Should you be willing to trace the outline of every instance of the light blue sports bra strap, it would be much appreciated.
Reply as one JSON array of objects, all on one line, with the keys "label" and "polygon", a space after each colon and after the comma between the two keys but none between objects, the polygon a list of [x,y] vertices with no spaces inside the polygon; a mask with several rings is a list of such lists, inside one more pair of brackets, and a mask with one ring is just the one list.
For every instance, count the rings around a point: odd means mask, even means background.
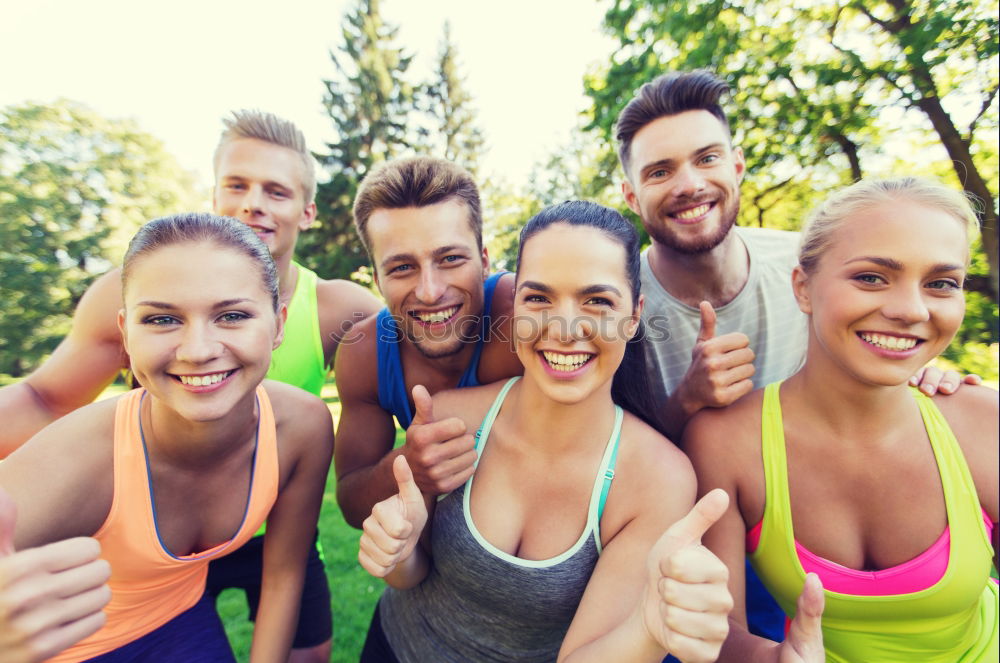
[{"label": "light blue sports bra strap", "polygon": [[508,392],[513,385],[522,376],[516,376],[509,379],[497,395],[490,409],[485,416],[480,426],[475,435],[477,456],[481,455],[483,443],[487,438],[497,415]]},{"label": "light blue sports bra strap", "polygon": [[615,473],[615,468],[620,439],[621,427],[623,416],[623,412],[622,408],[616,405],[615,408],[615,420],[609,444],[610,455],[606,460],[606,465],[604,469],[604,477],[597,512],[598,524],[603,513],[607,497],[610,490]]}]

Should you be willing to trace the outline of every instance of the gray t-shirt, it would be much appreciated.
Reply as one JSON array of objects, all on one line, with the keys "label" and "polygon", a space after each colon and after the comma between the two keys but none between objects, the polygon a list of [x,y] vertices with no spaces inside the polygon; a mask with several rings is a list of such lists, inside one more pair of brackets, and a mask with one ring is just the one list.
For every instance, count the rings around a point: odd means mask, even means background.
[{"label": "gray t-shirt", "polygon": [[[799,233],[767,229],[735,227],[734,231],[747,247],[749,258],[748,282],[732,301],[716,309],[717,319],[716,336],[737,331],[747,335],[755,355],[753,382],[755,389],[786,378],[798,370],[804,361],[807,342],[807,318],[799,309],[791,288],[791,271],[797,263]],[[649,368],[657,401],[661,402],[676,389],[691,364],[691,355],[700,327],[700,310],[676,299],[665,290],[650,268],[647,249],[641,257],[642,292],[646,300],[642,316],[649,342]]]}]

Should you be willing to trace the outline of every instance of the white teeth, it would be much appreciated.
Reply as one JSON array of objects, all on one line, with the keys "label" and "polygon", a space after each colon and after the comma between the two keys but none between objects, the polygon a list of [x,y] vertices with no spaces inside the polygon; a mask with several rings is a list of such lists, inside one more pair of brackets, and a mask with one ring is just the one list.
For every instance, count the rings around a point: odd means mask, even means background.
[{"label": "white teeth", "polygon": [[428,323],[438,323],[449,319],[456,313],[459,307],[455,306],[444,310],[431,313],[415,313],[416,317],[423,322]]},{"label": "white teeth", "polygon": [[674,214],[675,218],[688,219],[696,218],[708,212],[710,208],[710,204],[703,204],[703,205]]},{"label": "white teeth", "polygon": [[179,376],[180,381],[185,385],[194,386],[206,386],[220,382],[229,376],[233,371],[227,371],[225,372],[200,376],[189,376],[183,375]]},{"label": "white teeth", "polygon": [[572,354],[568,355],[546,351],[543,351],[542,354],[549,365],[556,370],[567,372],[572,371],[577,369],[587,362],[593,356],[585,353]]},{"label": "white teeth", "polygon": [[916,346],[918,339],[870,333],[863,333],[859,335],[866,342],[881,348],[885,349],[901,351],[910,349]]}]

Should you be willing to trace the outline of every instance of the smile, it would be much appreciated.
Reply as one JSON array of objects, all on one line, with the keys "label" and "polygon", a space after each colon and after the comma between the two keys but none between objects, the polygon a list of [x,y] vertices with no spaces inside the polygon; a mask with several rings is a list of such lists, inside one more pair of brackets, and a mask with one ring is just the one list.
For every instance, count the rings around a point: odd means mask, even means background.
[{"label": "smile", "polygon": [[682,220],[692,220],[700,217],[708,213],[712,206],[712,203],[707,203],[691,208],[670,214],[673,217]]},{"label": "smile", "polygon": [[875,333],[861,332],[858,335],[862,340],[869,344],[882,349],[897,351],[904,351],[914,348],[920,341],[918,338],[893,336]]},{"label": "smile", "polygon": [[181,383],[190,386],[207,386],[219,383],[227,378],[235,372],[235,370],[205,375],[180,375],[176,376]]},{"label": "smile", "polygon": [[456,314],[460,307],[454,306],[449,308],[438,311],[430,312],[410,312],[410,315],[420,321],[427,324],[435,324],[444,322],[450,319]]},{"label": "smile", "polygon": [[546,351],[540,352],[549,366],[554,370],[562,372],[571,372],[579,369],[592,359],[594,355],[586,353],[565,354]]}]

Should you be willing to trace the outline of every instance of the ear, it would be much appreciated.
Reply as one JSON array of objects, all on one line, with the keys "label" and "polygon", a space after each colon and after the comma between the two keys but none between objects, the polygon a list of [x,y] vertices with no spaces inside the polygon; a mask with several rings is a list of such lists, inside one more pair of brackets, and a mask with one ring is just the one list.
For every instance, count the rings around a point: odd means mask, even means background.
[{"label": "ear", "polygon": [[281,304],[280,308],[276,315],[276,333],[274,341],[272,345],[272,350],[277,349],[281,344],[283,340],[285,325],[287,318],[288,309],[287,304]]},{"label": "ear", "polygon": [[481,257],[483,270],[483,274],[484,280],[489,277],[490,271],[490,262],[488,254],[488,249],[484,246],[481,253]]},{"label": "ear", "polygon": [[311,202],[303,208],[303,212],[298,224],[297,223],[299,231],[304,231],[310,228],[313,224],[315,222],[317,210],[315,202]]},{"label": "ear", "polygon": [[117,324],[122,340],[122,344],[126,354],[129,354],[128,348],[127,331],[126,333],[125,319],[126,313],[124,307],[118,311],[117,318]]},{"label": "ear", "polygon": [[627,179],[622,181],[621,188],[623,196],[629,208],[637,215],[641,216],[638,204],[637,197],[630,181]]},{"label": "ear", "polygon": [[743,151],[741,147],[735,147],[733,150],[734,164],[738,180],[741,183],[745,175],[746,165]]},{"label": "ear", "polygon": [[626,328],[627,335],[629,340],[635,337],[638,330],[641,318],[641,313],[645,304],[645,296],[640,294],[637,304],[633,312]]},{"label": "ear", "polygon": [[794,295],[802,312],[808,315],[812,314],[809,292],[808,276],[805,272],[801,265],[796,265],[791,276]]}]

